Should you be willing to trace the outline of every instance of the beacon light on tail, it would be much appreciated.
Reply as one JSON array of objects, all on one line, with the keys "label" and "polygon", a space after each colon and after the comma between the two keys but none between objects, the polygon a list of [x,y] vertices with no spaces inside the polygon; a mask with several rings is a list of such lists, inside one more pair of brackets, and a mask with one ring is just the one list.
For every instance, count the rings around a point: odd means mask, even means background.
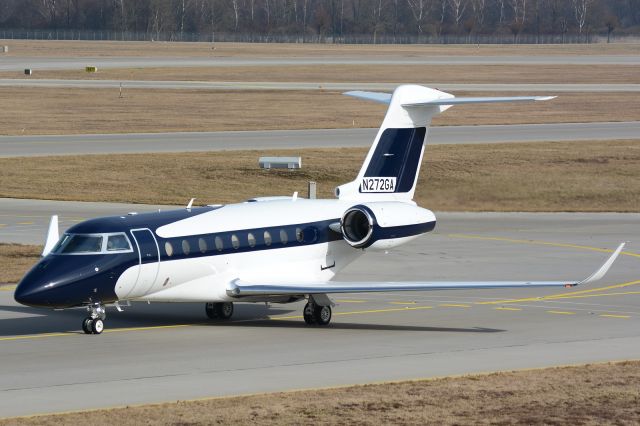
[{"label": "beacon light on tail", "polygon": [[15,298],[19,303],[36,307],[60,309],[85,306],[88,314],[81,324],[87,334],[101,334],[108,305],[122,306],[131,301],[178,302],[204,302],[206,316],[220,320],[230,319],[235,302],[289,303],[306,299],[303,316],[307,324],[326,325],[330,322],[333,304],[328,295],[341,293],[503,288],[559,287],[586,284],[602,278],[625,245],[620,245],[600,269],[584,281],[362,282],[333,282],[334,275],[367,251],[394,248],[433,230],[437,220],[432,212],[416,205],[413,200],[431,119],[456,104],[540,101],[553,97],[519,97],[457,98],[450,94],[417,85],[402,85],[392,94],[356,91],[347,95],[390,105],[360,171],[354,180],[335,189],[336,199],[301,199],[297,197],[260,197],[236,204],[193,207],[192,200],[186,209],[92,219],[75,225],[59,237],[57,217],[52,217],[42,258],[25,276],[16,288]]}]

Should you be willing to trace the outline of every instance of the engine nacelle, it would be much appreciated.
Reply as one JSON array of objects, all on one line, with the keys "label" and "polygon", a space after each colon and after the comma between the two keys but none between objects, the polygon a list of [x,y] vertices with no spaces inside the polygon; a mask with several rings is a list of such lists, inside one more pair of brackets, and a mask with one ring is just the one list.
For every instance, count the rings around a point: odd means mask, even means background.
[{"label": "engine nacelle", "polygon": [[354,248],[367,248],[375,250],[386,250],[403,244],[435,228],[436,220],[435,215],[429,210],[411,204],[400,202],[372,202],[356,205],[346,210],[341,219],[341,231],[344,239]]}]

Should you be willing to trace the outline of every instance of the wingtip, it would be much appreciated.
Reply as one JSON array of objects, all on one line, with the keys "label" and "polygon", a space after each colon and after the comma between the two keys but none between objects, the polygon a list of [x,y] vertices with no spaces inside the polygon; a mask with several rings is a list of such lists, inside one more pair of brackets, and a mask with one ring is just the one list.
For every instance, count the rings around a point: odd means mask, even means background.
[{"label": "wingtip", "polygon": [[578,284],[586,284],[597,281],[604,277],[604,276],[608,271],[616,259],[620,254],[624,248],[627,242],[623,242],[619,244],[619,245],[613,253],[601,267],[597,271],[587,278]]},{"label": "wingtip", "polygon": [[551,100],[557,98],[557,96],[540,96],[535,98],[535,101],[546,101]]}]

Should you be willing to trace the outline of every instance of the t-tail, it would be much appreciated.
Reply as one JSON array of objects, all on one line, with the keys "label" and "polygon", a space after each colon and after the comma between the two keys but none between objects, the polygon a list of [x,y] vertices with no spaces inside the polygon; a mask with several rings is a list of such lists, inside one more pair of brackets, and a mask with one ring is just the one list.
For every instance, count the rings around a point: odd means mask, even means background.
[{"label": "t-tail", "polygon": [[457,104],[532,101],[553,99],[553,96],[501,97],[477,97],[457,98],[453,95],[438,90],[417,85],[404,85],[397,87],[393,94],[358,91],[345,92],[346,95],[389,105],[386,115],[356,179],[336,188],[336,195],[341,199],[357,201],[411,201],[414,197],[425,147],[432,118]]}]

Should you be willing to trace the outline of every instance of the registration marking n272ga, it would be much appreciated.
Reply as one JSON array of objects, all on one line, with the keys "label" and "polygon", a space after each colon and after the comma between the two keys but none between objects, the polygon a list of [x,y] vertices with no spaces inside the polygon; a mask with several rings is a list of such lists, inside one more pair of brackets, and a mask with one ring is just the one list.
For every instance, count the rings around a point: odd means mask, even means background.
[{"label": "registration marking n272ga", "polygon": [[376,193],[380,192],[387,193],[391,193],[395,192],[396,184],[396,177],[363,177],[360,186],[360,193]]}]

